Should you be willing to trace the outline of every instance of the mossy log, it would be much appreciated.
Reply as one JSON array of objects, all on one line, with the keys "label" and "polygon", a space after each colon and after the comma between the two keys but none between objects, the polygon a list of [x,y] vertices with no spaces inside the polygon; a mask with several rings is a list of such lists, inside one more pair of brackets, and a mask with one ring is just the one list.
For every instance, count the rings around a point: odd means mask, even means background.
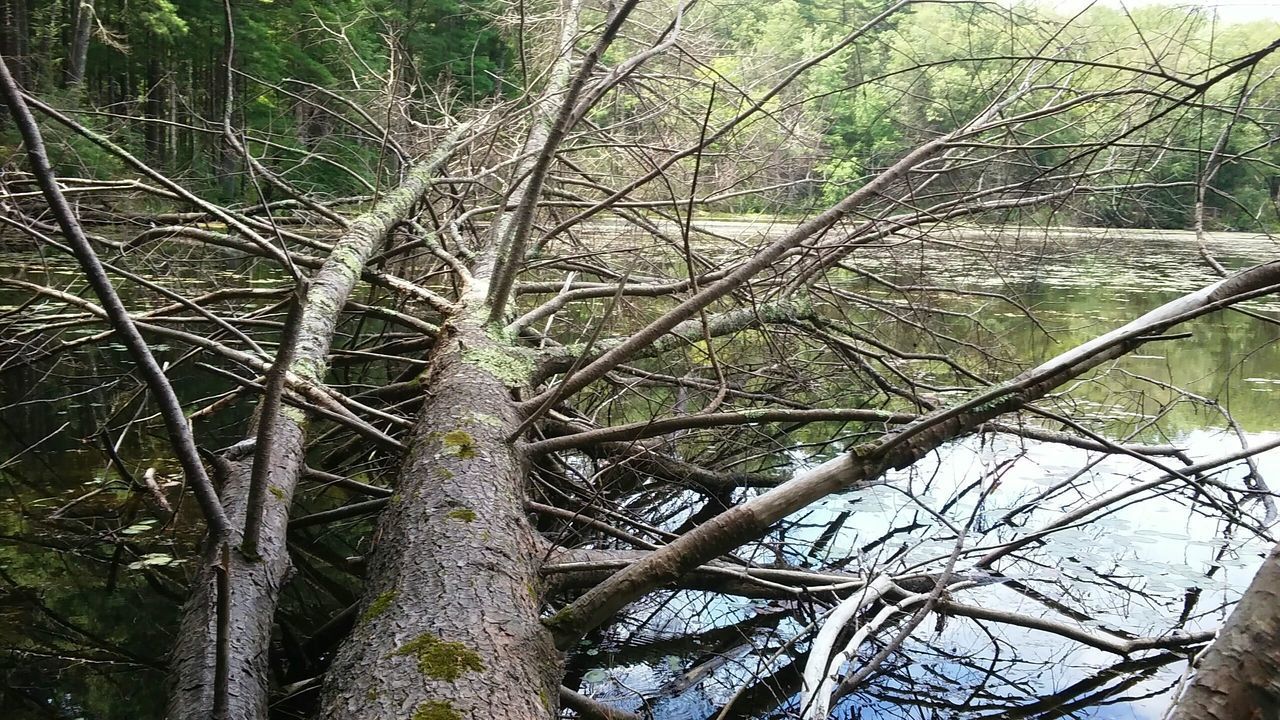
[{"label": "mossy log", "polygon": [[382,513],[368,570],[367,604],[363,617],[337,655],[326,677],[320,717],[329,720],[402,720],[407,717],[529,719],[555,717],[561,664],[547,631],[540,622],[539,546],[524,511],[525,462],[517,446],[506,441],[519,425],[506,372],[479,358],[503,357],[511,351],[474,320],[463,319],[438,344],[432,358],[428,395],[398,482],[397,496]]}]

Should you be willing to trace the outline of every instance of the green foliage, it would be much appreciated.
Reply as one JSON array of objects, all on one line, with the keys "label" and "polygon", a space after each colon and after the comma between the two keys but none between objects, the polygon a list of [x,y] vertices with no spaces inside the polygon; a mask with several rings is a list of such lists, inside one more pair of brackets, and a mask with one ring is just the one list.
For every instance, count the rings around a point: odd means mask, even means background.
[{"label": "green foliage", "polygon": [[189,29],[187,22],[179,15],[177,6],[168,0],[152,0],[139,4],[137,9],[139,25],[156,40],[168,43],[179,39],[186,35]]},{"label": "green foliage", "polygon": [[[40,127],[50,161],[58,175],[104,180],[117,178],[125,172],[125,167],[119,159],[77,133],[71,131],[59,124],[51,122],[40,122]],[[55,90],[42,96],[44,100],[54,106],[74,105],[78,98],[67,90]],[[17,131],[11,124],[6,123],[0,130],[0,147],[17,149],[21,143]],[[110,131],[110,125],[100,117],[89,116],[80,118],[80,123],[100,134]],[[135,149],[128,141],[132,138],[125,138],[127,150]],[[28,170],[24,156],[21,162],[21,169]]]},{"label": "green foliage", "polygon": [[[1275,22],[1221,26],[1192,11],[1155,7],[1125,14],[1099,5],[1076,17],[1059,14],[1051,4],[995,5],[937,3],[916,5],[890,18],[806,73],[767,108],[776,113],[778,132],[797,135],[789,141],[818,145],[807,169],[821,181],[784,199],[783,210],[833,204],[921,142],[959,128],[1003,97],[1028,73],[1030,55],[1055,58],[1028,93],[1001,112],[1008,117],[1067,100],[1062,88],[1109,89],[1125,84],[1126,72],[1087,64],[1096,61],[1120,66],[1149,67],[1184,76],[1266,45],[1276,34]],[[980,163],[952,174],[954,184],[982,187],[1042,179],[1070,162],[1087,163],[1094,174],[1088,184],[1114,185],[1115,190],[1081,195],[1056,206],[1052,221],[1063,224],[1189,228],[1195,201],[1194,183],[1204,172],[1205,155],[1229,121],[1229,113],[1190,105],[1137,127],[1153,110],[1134,111],[1130,102],[1101,102],[1031,119],[1020,125],[1019,134],[1033,147],[1009,162]],[[735,6],[710,23],[730,51],[712,61],[715,71],[743,87],[778,74],[829,46],[884,9],[880,4],[823,0],[784,0]],[[1269,166],[1280,157],[1257,132],[1257,120],[1243,120],[1234,127],[1225,155],[1244,152],[1249,159],[1228,161],[1215,176],[1206,214],[1210,229],[1276,226],[1276,213],[1268,200]],[[1116,136],[1132,127],[1127,146],[1099,153],[1079,144],[1097,136]],[[1215,86],[1204,98],[1210,106],[1231,107],[1241,88],[1238,82]],[[778,181],[801,174],[804,163],[772,156],[758,174],[798,164]],[[1136,183],[1184,185],[1136,190],[1124,187]],[[1275,93],[1253,99],[1256,107],[1270,107]],[[1271,57],[1258,72],[1268,72],[1280,63]],[[734,203],[732,211],[765,209]],[[789,109],[791,101],[805,101],[804,109]],[[1019,221],[1000,215],[992,221]]]},{"label": "green foliage", "polygon": [[[236,52],[233,121],[245,134],[252,153],[303,190],[336,196],[368,193],[379,165],[381,138],[360,135],[307,103],[324,99],[294,79],[340,93],[381,86],[393,60],[404,90],[420,99],[452,96],[471,103],[501,92],[513,55],[509,40],[491,23],[503,7],[494,0],[336,0],[262,1],[233,3]],[[63,90],[73,3],[38,0],[30,4],[28,47],[40,49],[31,64],[35,76],[27,87],[57,107],[109,106],[113,115],[78,117],[160,170],[185,173],[189,188],[218,202],[257,201],[256,192],[222,156],[221,136],[194,128],[220,125],[226,98],[224,51],[225,21],[222,3],[199,0],[144,0],[127,4],[96,2],[96,21],[83,84],[73,92]],[[121,165],[100,150],[49,123],[46,136],[59,170],[83,177],[102,178],[124,174]],[[375,117],[386,113],[373,98],[367,110]],[[0,140],[13,146],[9,127]]]}]

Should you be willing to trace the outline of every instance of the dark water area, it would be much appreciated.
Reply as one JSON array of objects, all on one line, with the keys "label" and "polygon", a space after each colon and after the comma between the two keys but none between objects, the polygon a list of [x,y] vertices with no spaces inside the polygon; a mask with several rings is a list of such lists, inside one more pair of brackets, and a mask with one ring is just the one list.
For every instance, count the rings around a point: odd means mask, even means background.
[{"label": "dark water area", "polygon": [[[115,341],[87,342],[103,331],[101,323],[84,323],[70,308],[10,284],[0,286],[0,311],[17,318],[22,309],[36,322],[7,325],[0,354],[0,605],[1,716],[42,718],[159,717],[164,704],[164,657],[172,642],[188,576],[186,570],[199,536],[198,514],[189,496],[176,507],[178,521],[162,524],[114,467],[105,448],[109,442],[136,474],[152,468],[159,486],[172,493],[182,476],[141,384],[127,373],[132,364],[124,346]],[[131,264],[171,289],[192,297],[227,285],[275,285],[279,280],[244,258],[199,253],[179,245]],[[0,253],[0,278],[35,283],[93,300],[72,260],[56,253]],[[197,366],[185,348],[153,338],[150,346],[184,403],[193,408],[227,390],[225,381]],[[252,407],[231,407],[212,422],[196,422],[197,437],[212,449],[235,441]],[[126,282],[117,285],[133,312],[164,306]],[[59,344],[85,343],[64,352]]]},{"label": "dark water area", "polygon": [[[159,717],[164,699],[163,655],[171,644],[197,536],[193,503],[186,501],[175,524],[160,524],[111,464],[103,443],[120,440],[119,453],[136,472],[152,467],[163,486],[180,478],[121,347],[108,341],[43,358],[50,329],[62,323],[61,342],[91,337],[101,325],[79,324],[59,302],[38,300],[40,326],[9,326],[0,368],[0,675],[0,717],[94,718]],[[991,575],[974,566],[983,553],[1036,528],[1051,526],[1092,499],[1124,491],[1161,474],[1147,462],[1013,436],[985,434],[954,442],[872,488],[826,498],[739,555],[748,560],[875,575],[937,569],[955,548],[958,526],[970,525],[957,571],[974,581],[955,601],[1069,624],[1112,639],[1216,629],[1269,546],[1257,534],[1192,502],[1189,488],[1174,482],[1143,491],[1085,522],[1060,527]],[[971,341],[973,348],[945,348],[990,379],[1004,378],[1213,280],[1188,233],[1065,232],[1029,237],[973,231],[861,249],[849,260],[857,269],[902,286],[943,286],[978,293],[930,292],[927,297],[955,314],[919,314],[877,280],[841,270],[834,283],[869,301],[892,303],[905,321],[869,326],[899,344],[921,343],[907,319]],[[953,617],[925,622],[873,680],[835,704],[834,718],[1078,718],[1154,720],[1162,716],[1187,664],[1179,653],[1153,651],[1124,656],[1027,627]],[[748,600],[707,592],[671,591],[652,594],[595,637],[571,660],[570,677],[585,694],[658,718],[799,717],[799,688],[811,631],[826,609],[809,600]],[[1186,325],[1192,337],[1156,343],[1058,391],[1045,405],[1088,417],[1088,429],[1114,441],[1178,445],[1194,461],[1280,438],[1274,395],[1280,388],[1280,325],[1225,311]],[[168,285],[189,295],[229,285],[278,286],[279,278],[235,257],[170,250],[143,263]],[[226,379],[196,364],[177,343],[153,345],[190,409],[206,406],[228,391]],[[23,252],[0,254],[0,278],[30,281],[85,295],[75,269],[62,258]],[[1219,234],[1208,248],[1223,264],[1235,269],[1276,257],[1277,245],[1267,238]],[[251,408],[242,405],[196,422],[197,436],[212,450],[241,439]],[[651,513],[662,529],[677,529],[698,506],[691,494],[676,492],[656,503]],[[786,230],[777,224],[708,222],[719,233],[752,242]],[[342,608],[297,590],[285,594],[285,609],[321,618]],[[0,314],[31,313],[29,292],[0,285]],[[816,465],[833,451],[827,444],[817,452],[796,449],[784,460],[792,470]],[[1255,458],[1260,476],[1280,484],[1280,450]],[[1212,475],[1216,482],[1239,487],[1250,469],[1237,462]],[[304,508],[331,507],[347,498],[322,490],[303,494]],[[800,432],[821,441],[848,431],[844,425],[815,423]],[[1263,505],[1246,499],[1238,510],[1254,524],[1263,522]],[[1249,311],[1276,316],[1280,300],[1250,301]],[[347,545],[364,525],[334,539],[336,553],[362,551]],[[351,581],[321,578],[338,595],[359,591]],[[601,225],[599,242],[624,242]]]}]

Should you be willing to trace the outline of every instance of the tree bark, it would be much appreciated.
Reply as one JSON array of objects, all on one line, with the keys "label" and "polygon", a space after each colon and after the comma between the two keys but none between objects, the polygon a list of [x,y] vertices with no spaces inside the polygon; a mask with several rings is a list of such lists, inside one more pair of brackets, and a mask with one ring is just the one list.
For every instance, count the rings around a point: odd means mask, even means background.
[{"label": "tree bark", "polygon": [[539,554],[533,531],[523,511],[525,464],[522,454],[506,439],[520,425],[507,386],[520,384],[519,372],[532,364],[489,336],[472,309],[470,315],[441,333],[422,384],[430,389],[395,493],[378,526],[362,617],[328,671],[320,716],[327,720],[450,720],[463,718],[528,719],[555,718],[561,665],[549,634],[540,622]]},{"label": "tree bark", "polygon": [[153,38],[153,44],[146,65],[146,91],[144,103],[144,114],[147,121],[144,126],[144,138],[145,152],[148,162],[162,167],[166,156],[164,142],[166,127],[162,124],[165,118],[164,81],[164,70],[160,54],[161,44]]},{"label": "tree bark", "polygon": [[27,48],[29,30],[28,17],[28,8],[26,0],[0,0],[0,55],[21,87],[29,84],[29,62]]},{"label": "tree bark", "polygon": [[[226,543],[232,547],[223,565],[218,557],[207,558],[191,587],[191,593],[185,605],[176,644],[170,657],[171,692],[166,716],[173,720],[209,720],[214,703],[218,608],[217,568],[225,572],[230,586],[230,603],[225,609],[228,624],[226,718],[234,720],[255,720],[267,717],[269,681],[268,652],[277,598],[291,570],[285,543],[291,487],[289,468],[301,464],[302,427],[292,422],[280,422],[277,430],[280,449],[272,465],[273,486],[280,491],[279,502],[269,502],[264,509],[259,559],[249,559],[234,548],[240,544],[249,485],[250,465],[246,462],[219,462],[224,480],[222,499],[232,529]],[[297,453],[283,451],[297,447]]]},{"label": "tree bark", "polygon": [[72,38],[66,61],[66,73],[65,82],[68,87],[78,87],[83,83],[95,12],[93,0],[78,0],[73,18]]},{"label": "tree bark", "polygon": [[[291,570],[285,539],[292,495],[304,468],[305,414],[288,408],[274,418],[259,418],[259,422],[277,422],[276,439],[271,448],[256,448],[270,454],[268,480],[256,558],[248,558],[233,549],[225,568],[231,584],[230,627],[229,718],[267,718],[267,657],[274,613],[280,590]],[[288,372],[317,384],[324,380],[330,346],[339,316],[368,259],[399,222],[408,216],[430,185],[431,178],[451,152],[464,129],[458,127],[432,156],[416,165],[403,185],[384,197],[371,211],[353,221],[309,284],[294,357]],[[193,584],[171,660],[171,680],[173,684],[167,715],[172,720],[206,720],[213,705],[218,603],[215,589],[216,559],[210,559]],[[222,461],[226,482],[221,496],[233,529],[230,545],[239,546],[244,526],[251,463],[238,459]]]},{"label": "tree bark", "polygon": [[1280,543],[1271,551],[1215,641],[1206,652],[1187,688],[1178,701],[1171,720],[1273,720],[1280,717]]}]

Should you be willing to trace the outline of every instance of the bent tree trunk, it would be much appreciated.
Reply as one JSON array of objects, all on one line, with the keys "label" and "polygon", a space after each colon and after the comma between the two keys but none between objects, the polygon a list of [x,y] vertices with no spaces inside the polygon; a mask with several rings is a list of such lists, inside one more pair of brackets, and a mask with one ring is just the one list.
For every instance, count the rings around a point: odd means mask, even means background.
[{"label": "bent tree trunk", "polygon": [[520,423],[511,403],[509,386],[525,383],[533,362],[488,336],[471,308],[466,318],[442,330],[421,383],[429,392],[395,493],[380,519],[370,563],[362,616],[327,673],[320,718],[331,720],[451,720],[463,718],[528,719],[555,717],[561,666],[549,634],[540,622],[539,552],[523,508],[524,458],[508,439]]},{"label": "bent tree trunk", "polygon": [[[276,603],[291,568],[286,545],[287,514],[303,468],[307,418],[303,412],[287,407],[275,418],[259,418],[259,422],[276,422],[276,438],[271,447],[256,450],[268,453],[268,492],[264,494],[257,558],[246,557],[238,549],[244,531],[251,462],[239,459],[219,461],[226,477],[221,496],[231,527],[225,564],[230,590],[228,647],[227,718],[267,718],[267,658]],[[309,283],[290,375],[315,384],[324,380],[330,346],[340,314],[369,257],[399,223],[405,219],[430,186],[431,178],[450,154],[463,130],[451,132],[434,154],[414,167],[405,183],[351,223]],[[172,720],[207,720],[214,704],[218,597],[216,577],[221,560],[204,565],[193,583],[171,659],[170,678],[173,686],[166,715]]]},{"label": "bent tree trunk", "polygon": [[1200,662],[1195,675],[1178,702],[1171,720],[1272,720],[1280,716],[1280,543],[1271,551],[1215,641]]}]

